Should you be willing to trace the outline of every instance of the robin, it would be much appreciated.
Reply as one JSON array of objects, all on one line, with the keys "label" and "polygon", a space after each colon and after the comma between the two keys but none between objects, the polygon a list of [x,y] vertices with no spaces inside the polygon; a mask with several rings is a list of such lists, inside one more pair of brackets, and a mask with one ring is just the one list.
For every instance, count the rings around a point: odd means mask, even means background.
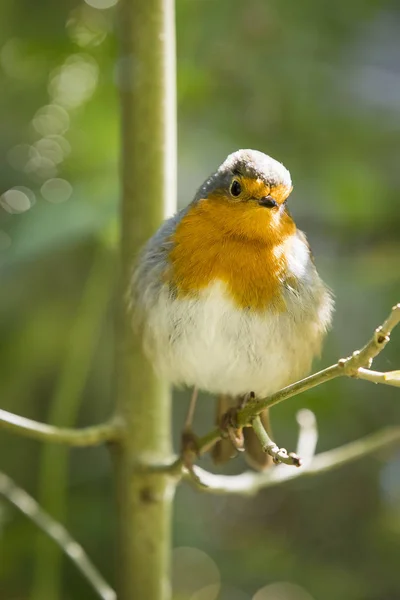
[{"label": "robin", "polygon": [[[164,222],[144,248],[135,266],[130,293],[135,323],[139,325],[146,353],[158,373],[173,384],[189,386],[209,392],[218,396],[218,421],[233,406],[249,397],[264,398],[307,374],[314,358],[320,351],[322,339],[330,324],[333,306],[332,296],[318,274],[304,233],[298,230],[287,208],[287,200],[293,188],[289,171],[278,161],[256,150],[238,150],[230,155],[202,185],[189,205]],[[244,444],[248,460],[255,468],[264,469],[269,462],[251,427],[244,429]],[[212,452],[216,461],[224,461],[235,453],[230,439],[220,440]],[[268,428],[268,415],[264,413],[261,419]]]}]

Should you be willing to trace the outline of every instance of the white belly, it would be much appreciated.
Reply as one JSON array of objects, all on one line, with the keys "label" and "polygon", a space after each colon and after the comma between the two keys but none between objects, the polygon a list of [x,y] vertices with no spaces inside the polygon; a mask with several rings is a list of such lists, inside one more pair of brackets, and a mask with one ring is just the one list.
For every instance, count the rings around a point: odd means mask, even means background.
[{"label": "white belly", "polygon": [[300,297],[288,303],[288,311],[277,314],[266,310],[263,314],[238,309],[228,296],[221,281],[211,285],[196,298],[172,298],[166,286],[162,287],[157,300],[147,314],[144,334],[146,351],[157,371],[176,385],[194,386],[212,393],[222,393],[234,396],[254,392],[259,398],[268,395],[309,372],[313,357],[319,350],[321,338],[330,317],[330,307],[316,304],[305,311]]}]

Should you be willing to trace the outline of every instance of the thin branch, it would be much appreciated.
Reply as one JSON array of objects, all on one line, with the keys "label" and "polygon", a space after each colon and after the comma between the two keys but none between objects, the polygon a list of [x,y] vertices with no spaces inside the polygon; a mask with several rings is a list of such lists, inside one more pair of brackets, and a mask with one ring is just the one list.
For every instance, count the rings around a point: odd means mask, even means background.
[{"label": "thin branch", "polygon": [[[237,416],[238,425],[244,426],[248,426],[251,421],[266,408],[270,407],[316,386],[320,385],[337,377],[345,375],[342,369],[336,364],[282,389],[263,400],[248,403],[244,408],[238,411]],[[197,440],[200,454],[207,452],[212,445],[222,437],[221,429],[217,428]]]},{"label": "thin branch", "polygon": [[[260,417],[256,417],[253,423],[253,428],[262,446],[263,450],[272,457],[276,465],[280,465],[278,469],[282,468],[283,464],[299,467],[310,463],[314,456],[318,439],[318,434],[316,420],[314,413],[307,409],[303,409],[297,412],[296,418],[299,426],[299,433],[296,453],[292,452],[288,454],[286,450],[277,446],[269,436],[263,425]],[[194,472],[192,476],[196,476]]]},{"label": "thin branch", "polygon": [[291,397],[345,374],[338,363],[327,368],[286,387],[266,398],[257,402],[248,403],[238,414],[237,419],[239,424],[243,426],[249,425],[251,418],[260,413],[265,409],[273,406]]},{"label": "thin branch", "polygon": [[357,372],[357,378],[365,380],[374,383],[378,384],[379,383],[393,386],[400,387],[400,371],[380,372],[374,371],[360,367]]},{"label": "thin branch", "polygon": [[115,418],[107,423],[102,424],[79,429],[77,428],[61,428],[49,425],[19,416],[4,410],[0,409],[0,427],[26,437],[43,441],[51,442],[73,446],[95,446],[107,442],[116,440],[120,437],[121,431],[121,427]]},{"label": "thin branch", "polygon": [[354,353],[352,357],[346,359],[347,367],[350,369],[354,367],[370,367],[374,358],[382,351],[390,340],[390,335],[392,331],[400,321],[400,302],[397,305],[393,306],[392,311],[384,323],[375,330],[373,336],[361,350]]},{"label": "thin branch", "polygon": [[[397,386],[400,376],[397,371],[381,374],[385,376],[374,380],[374,372],[369,370],[373,359],[383,350],[390,339],[390,333],[400,321],[400,304],[396,304],[392,309],[391,313],[385,322],[375,330],[373,336],[362,349],[353,353],[350,357],[341,359],[335,364],[329,367],[284,388],[264,399],[250,402],[237,413],[237,427],[250,426],[255,417],[261,413],[264,409],[269,408],[291,397],[338,377],[345,376],[355,378],[366,379],[375,383],[380,383]],[[200,454],[205,453],[217,441],[222,437],[221,430],[217,428],[198,440],[198,446]]]},{"label": "thin branch", "polygon": [[236,476],[228,476],[212,474],[194,465],[195,478],[192,478],[188,471],[184,470],[184,478],[200,490],[214,494],[254,495],[262,489],[274,486],[299,477],[316,475],[334,469],[370,454],[374,454],[380,450],[400,441],[400,427],[384,428],[375,433],[332,450],[318,454],[307,464],[301,469],[289,469],[282,465],[268,470],[262,473],[258,473],[249,471]]},{"label": "thin branch", "polygon": [[0,472],[0,493],[12,504],[30,519],[54,541],[72,561],[102,600],[116,600],[116,595],[114,591],[106,582],[90,560],[80,544],[73,539],[65,528],[48,514],[42,510],[36,501],[22,489],[17,486],[6,474]]},{"label": "thin branch", "polygon": [[299,467],[302,465],[302,461],[294,452],[288,453],[286,449],[278,447],[269,436],[263,425],[259,416],[258,416],[253,420],[252,425],[253,429],[261,444],[262,450],[273,458],[274,464],[284,464]]}]

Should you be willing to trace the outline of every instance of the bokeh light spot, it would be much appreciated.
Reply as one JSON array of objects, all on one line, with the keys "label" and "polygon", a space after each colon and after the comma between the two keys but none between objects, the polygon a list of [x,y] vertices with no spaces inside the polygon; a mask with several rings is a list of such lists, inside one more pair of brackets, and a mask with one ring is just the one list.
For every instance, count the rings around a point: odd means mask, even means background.
[{"label": "bokeh light spot", "polygon": [[119,0],[85,0],[86,3],[94,8],[102,10],[110,8],[116,5],[118,1]]},{"label": "bokeh light spot", "polygon": [[67,31],[71,39],[77,44],[82,47],[94,47],[100,45],[105,39],[110,27],[108,22],[104,15],[90,6],[86,5],[82,5],[71,12],[66,24]]},{"label": "bokeh light spot", "polygon": [[70,197],[72,195],[73,189],[70,183],[64,179],[58,178],[48,179],[42,186],[41,189],[41,193],[44,199],[50,202],[55,203],[61,203],[67,201]]},{"label": "bokeh light spot", "polygon": [[50,104],[40,108],[36,113],[32,121],[33,125],[37,132],[44,136],[55,134],[63,134],[69,127],[70,120],[67,111],[62,106],[55,104]]},{"label": "bokeh light spot", "polygon": [[[99,69],[97,63],[94,58],[88,55],[79,54],[75,54],[68,57],[62,66],[54,70],[51,75],[48,88],[50,95],[56,104],[61,105],[67,108],[74,108],[89,100],[94,92],[97,85]],[[61,132],[52,132],[55,133],[63,133]]]},{"label": "bokeh light spot", "polygon": [[23,187],[15,187],[2,194],[0,198],[0,204],[4,210],[12,214],[19,214],[25,212],[30,209],[34,202],[34,195],[32,191],[27,188]]},{"label": "bokeh light spot", "polygon": [[45,139],[50,139],[55,141],[60,146],[65,157],[69,155],[71,151],[71,146],[69,142],[64,137],[60,135],[54,134],[55,135],[50,135]]},{"label": "bokeh light spot", "polygon": [[190,600],[217,600],[219,594],[220,588],[220,584],[218,583],[216,584],[212,584],[194,593],[190,598]]},{"label": "bokeh light spot", "polygon": [[295,584],[287,582],[278,582],[261,588],[253,597],[253,600],[313,600],[312,596],[303,588]]},{"label": "bokeh light spot", "polygon": [[36,198],[35,194],[33,190],[25,186],[15,186],[11,189],[19,191],[25,194],[26,194],[29,199],[30,203],[30,206],[33,207],[36,203]]},{"label": "bokeh light spot", "polygon": [[[220,587],[220,576],[218,568],[216,564],[209,555],[198,549],[190,547],[178,547],[173,551],[172,564],[172,585],[174,596],[187,600],[216,600]],[[205,591],[205,588],[209,588],[213,585],[213,590]],[[200,596],[202,595],[195,596],[201,592],[209,595]]]},{"label": "bokeh light spot", "polygon": [[59,143],[55,140],[47,137],[39,140],[34,144],[34,147],[38,152],[41,157],[46,158],[50,160],[55,164],[61,163],[64,159],[64,153]]}]

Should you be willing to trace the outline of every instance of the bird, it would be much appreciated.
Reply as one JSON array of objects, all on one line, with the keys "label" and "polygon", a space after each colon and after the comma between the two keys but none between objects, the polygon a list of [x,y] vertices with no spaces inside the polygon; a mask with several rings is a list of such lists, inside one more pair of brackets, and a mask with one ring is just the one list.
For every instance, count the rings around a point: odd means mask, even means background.
[{"label": "bird", "polygon": [[[135,330],[142,338],[144,351],[158,374],[176,386],[184,386],[210,393],[218,398],[217,423],[234,407],[242,405],[249,398],[262,399],[304,376],[310,371],[313,359],[320,353],[322,341],[331,324],[334,301],[332,293],[319,275],[305,234],[297,228],[286,206],[293,188],[290,173],[281,162],[257,150],[241,149],[230,154],[200,187],[190,203],[164,222],[143,248],[135,262],[128,292],[129,305]],[[265,469],[270,463],[253,431],[245,427],[244,445],[248,462],[259,471]],[[219,440],[213,451],[215,462],[222,462],[234,455],[236,450],[231,438]],[[261,417],[265,427],[269,427],[268,413],[264,412]]]}]

